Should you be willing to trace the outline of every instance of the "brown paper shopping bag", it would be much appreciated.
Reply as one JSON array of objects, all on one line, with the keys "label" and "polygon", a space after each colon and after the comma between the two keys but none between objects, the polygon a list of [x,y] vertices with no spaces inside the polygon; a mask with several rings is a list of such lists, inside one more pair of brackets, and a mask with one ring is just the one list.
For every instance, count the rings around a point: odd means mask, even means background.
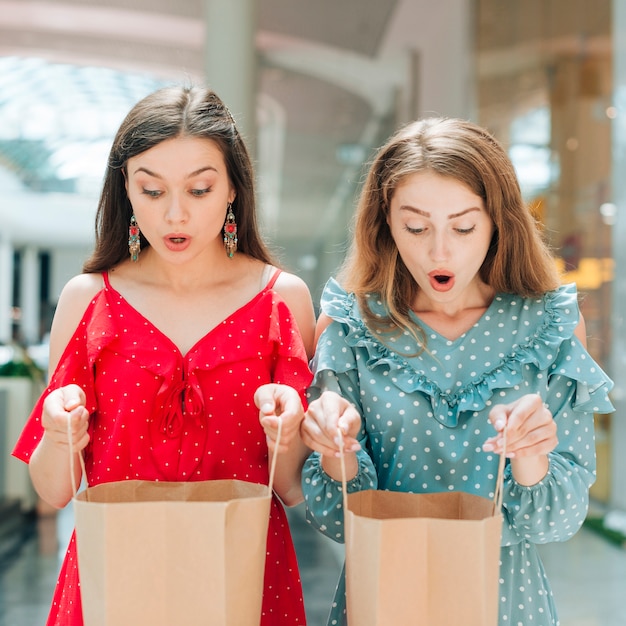
[{"label": "brown paper shopping bag", "polygon": [[236,480],[224,480],[189,482],[159,482],[132,480],[101,484],[74,495],[74,508],[82,606],[85,626],[200,626],[259,626],[261,614],[267,537],[276,454],[274,454],[269,486]]},{"label": "brown paper shopping bag", "polygon": [[347,494],[344,475],[344,490],[347,616],[349,626],[498,626],[499,564],[502,520],[501,509],[501,493],[504,452],[501,457],[494,501],[462,492],[423,494],[370,490]]}]

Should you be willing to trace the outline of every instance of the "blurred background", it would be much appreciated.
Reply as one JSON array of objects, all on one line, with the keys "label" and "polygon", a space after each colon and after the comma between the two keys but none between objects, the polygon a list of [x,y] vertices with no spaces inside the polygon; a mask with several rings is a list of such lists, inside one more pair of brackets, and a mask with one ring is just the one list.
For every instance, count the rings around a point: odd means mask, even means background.
[{"label": "blurred background", "polygon": [[[61,287],[82,265],[91,248],[96,203],[112,138],[125,114],[136,101],[159,86],[174,83],[208,83],[226,101],[255,156],[262,229],[286,267],[306,279],[316,302],[323,286],[343,258],[364,164],[397,126],[420,117],[435,115],[466,117],[490,129],[506,147],[517,170],[523,190],[555,251],[566,282],[577,282],[592,355],[614,379],[615,414],[597,419],[598,477],[587,527],[566,546],[546,547],[546,564],[562,597],[563,626],[626,625],[616,585],[626,589],[626,423],[623,418],[626,384],[626,280],[626,211],[626,0],[157,0],[0,0],[0,451],[0,626],[38,624],[44,621],[57,569],[56,549],[64,549],[63,529],[72,526],[36,501],[24,465],[8,456],[45,378],[48,330]],[[312,624],[323,624],[341,556],[336,547],[310,535],[297,508],[293,515]]]}]

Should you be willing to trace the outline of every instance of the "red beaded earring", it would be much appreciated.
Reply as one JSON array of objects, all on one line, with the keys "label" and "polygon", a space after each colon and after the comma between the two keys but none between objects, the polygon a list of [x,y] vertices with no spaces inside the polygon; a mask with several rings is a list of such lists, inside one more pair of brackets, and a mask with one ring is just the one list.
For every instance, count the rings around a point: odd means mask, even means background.
[{"label": "red beaded earring", "polygon": [[135,218],[134,214],[133,214],[130,221],[129,230],[129,238],[128,242],[129,250],[131,261],[136,262],[138,258],[140,251],[140,231]]},{"label": "red beaded earring", "polygon": [[232,258],[237,249],[238,238],[237,237],[237,225],[235,220],[235,216],[232,210],[232,203],[228,203],[227,208],[227,213],[223,231],[224,233],[224,239],[223,239],[226,252],[229,258]]}]

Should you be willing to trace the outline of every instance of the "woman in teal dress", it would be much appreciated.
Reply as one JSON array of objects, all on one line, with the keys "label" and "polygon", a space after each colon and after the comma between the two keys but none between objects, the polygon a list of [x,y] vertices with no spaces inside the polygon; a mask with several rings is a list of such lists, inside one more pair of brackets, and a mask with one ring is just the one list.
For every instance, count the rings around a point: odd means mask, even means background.
[{"label": "woman in teal dress", "polygon": [[[314,451],[303,468],[303,485],[309,522],[334,540],[344,541],[338,427],[343,433],[348,492],[375,489],[420,493],[462,491],[493,499],[505,425],[507,438],[502,512],[504,517],[500,567],[499,624],[549,626],[559,624],[553,598],[536,545],[571,538],[583,524],[588,506],[588,490],[595,480],[594,414],[613,411],[608,395],[613,383],[589,355],[575,285],[561,285],[552,256],[523,200],[512,164],[502,148],[487,131],[462,120],[431,118],[404,126],[379,151],[370,168],[358,204],[352,248],[337,280],[331,278],[323,292],[309,408],[301,428],[304,440]],[[345,624],[345,585],[342,575],[327,624]]]}]

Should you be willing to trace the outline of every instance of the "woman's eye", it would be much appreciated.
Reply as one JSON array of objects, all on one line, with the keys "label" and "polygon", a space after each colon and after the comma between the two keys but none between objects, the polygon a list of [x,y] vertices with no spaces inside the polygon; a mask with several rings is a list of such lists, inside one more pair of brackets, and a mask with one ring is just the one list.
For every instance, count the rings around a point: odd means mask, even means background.
[{"label": "woman's eye", "polygon": [[211,188],[207,188],[203,189],[193,189],[191,190],[191,194],[197,197],[199,197],[209,192]]},{"label": "woman's eye", "polygon": [[158,190],[154,190],[143,188],[142,193],[152,198],[159,198],[162,193],[162,192]]},{"label": "woman's eye", "polygon": [[412,234],[420,234],[424,232],[426,228],[420,227],[418,227],[414,228],[407,225],[405,228],[406,231]]},{"label": "woman's eye", "polygon": [[471,233],[475,230],[475,226],[472,226],[468,228],[455,228],[456,232],[462,235],[470,234]]}]

